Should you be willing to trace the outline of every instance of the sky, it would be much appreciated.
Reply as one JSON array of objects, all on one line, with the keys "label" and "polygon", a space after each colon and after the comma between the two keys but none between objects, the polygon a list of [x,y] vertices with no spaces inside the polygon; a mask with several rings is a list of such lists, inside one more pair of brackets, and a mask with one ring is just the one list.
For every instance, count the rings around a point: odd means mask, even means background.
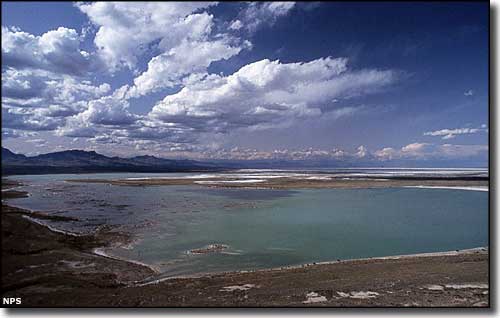
[{"label": "sky", "polygon": [[133,156],[146,154],[169,158],[214,159],[326,159],[350,161],[363,160],[384,163],[392,160],[455,161],[485,167],[488,156],[488,60],[489,6],[488,2],[202,2],[76,2],[8,2],[2,1],[2,146],[29,155],[72,149],[94,150],[105,155]]}]

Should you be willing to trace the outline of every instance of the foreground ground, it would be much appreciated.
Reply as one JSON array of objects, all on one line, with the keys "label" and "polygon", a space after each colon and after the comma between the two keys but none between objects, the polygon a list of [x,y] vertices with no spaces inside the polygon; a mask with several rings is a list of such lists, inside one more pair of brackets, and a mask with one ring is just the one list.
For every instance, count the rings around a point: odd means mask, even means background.
[{"label": "foreground ground", "polygon": [[[15,208],[2,204],[2,297],[22,297],[22,306],[75,306],[79,307],[96,306],[157,306],[166,307],[189,306],[244,306],[249,307],[272,306],[436,306],[470,306],[487,307],[489,303],[488,249],[480,249],[431,255],[346,261],[293,268],[242,273],[230,273],[194,278],[178,278],[147,284],[141,282],[156,275],[152,269],[141,265],[100,256],[92,252],[94,248],[127,239],[125,235],[104,228],[93,236],[75,236],[53,231],[32,221],[51,217]],[[22,196],[23,192],[3,191],[3,198]],[[61,217],[60,222],[68,221]]]}]

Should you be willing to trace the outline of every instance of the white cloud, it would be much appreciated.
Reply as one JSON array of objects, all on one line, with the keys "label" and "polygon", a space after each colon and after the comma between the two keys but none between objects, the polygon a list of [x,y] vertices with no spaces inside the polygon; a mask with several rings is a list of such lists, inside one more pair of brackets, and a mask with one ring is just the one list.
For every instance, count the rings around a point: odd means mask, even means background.
[{"label": "white cloud", "polygon": [[65,126],[59,128],[56,133],[60,136],[81,137],[94,137],[101,126],[108,126],[109,129],[114,129],[116,125],[118,128],[125,127],[134,123],[138,120],[140,116],[130,113],[128,109],[129,105],[124,96],[129,87],[125,85],[118,89],[112,94],[101,98],[89,101],[86,109],[82,112],[69,118],[68,119]]},{"label": "white cloud", "polygon": [[481,132],[487,132],[486,126],[484,125],[485,127],[481,126],[481,128],[463,128],[449,129],[445,129],[434,131],[425,132],[423,136],[438,136],[442,137],[443,140],[455,138],[458,135],[475,134]]},{"label": "white cloud", "polygon": [[423,152],[424,149],[427,149],[425,148],[431,145],[427,143],[411,143],[401,148],[401,152],[408,154],[417,154]]},{"label": "white cloud", "polygon": [[399,152],[395,149],[390,147],[387,147],[383,148],[374,152],[374,156],[379,159],[382,160],[391,160],[396,158],[399,157]]},{"label": "white cloud", "polygon": [[243,23],[239,20],[236,20],[232,21],[229,27],[229,29],[234,30],[238,30],[242,28],[243,27]]},{"label": "white cloud", "polygon": [[206,8],[215,4],[214,2],[92,2],[88,3],[77,3],[77,7],[88,16],[92,23],[99,27],[95,37],[94,42],[98,49],[98,53],[112,70],[125,66],[133,70],[136,66],[137,58],[149,49],[149,45],[154,41],[158,41],[157,47],[164,52],[176,46],[186,37],[195,40],[203,39],[209,33],[212,26],[212,16],[206,13],[194,13],[198,10]]},{"label": "white cloud", "polygon": [[146,70],[134,79],[134,83],[126,98],[137,97],[166,88],[177,86],[181,83],[183,78],[194,73],[204,73],[212,62],[227,59],[237,54],[244,48],[251,48],[251,44],[247,41],[242,41],[226,34],[213,34],[214,24],[214,16],[203,11],[216,3],[210,2],[151,2],[147,3],[96,2],[77,4],[81,11],[88,15],[90,19],[98,28],[94,41],[98,49],[98,54],[108,66],[111,73],[124,66],[139,73],[137,66],[138,58],[146,53],[152,53],[157,54],[149,62]]},{"label": "white cloud", "polygon": [[[203,148],[197,148],[190,144],[185,145],[179,144],[176,151],[188,151],[183,155],[187,155],[201,159],[220,159],[243,160],[315,160],[327,162],[364,163],[368,161],[408,160],[450,160],[463,159],[480,156],[487,157],[488,145],[456,145],[448,144],[440,145],[420,143],[413,143],[397,149],[386,147],[372,153],[363,145],[351,152],[337,148],[329,149],[317,149],[313,148],[301,149],[276,149],[267,151],[250,148],[234,147],[230,149],[206,146]],[[152,145],[148,141],[147,145]]]},{"label": "white cloud", "polygon": [[110,92],[111,88],[107,83],[96,85],[86,79],[90,73],[94,74],[98,70],[99,64],[92,54],[81,50],[81,37],[75,30],[62,27],[46,32],[39,36],[33,35],[14,27],[2,27],[2,115],[2,126],[17,129],[24,129],[29,131],[48,130],[54,130],[65,124],[66,117],[74,115],[86,109],[87,101],[102,97]]},{"label": "white cloud", "polygon": [[78,115],[82,117],[83,121],[95,124],[108,125],[117,125],[119,126],[131,124],[135,121],[137,117],[128,111],[128,103],[124,102],[123,99],[119,99],[112,96],[108,96],[97,100],[90,101],[88,109]]},{"label": "white cloud", "polygon": [[251,148],[247,148],[233,147],[235,148],[227,149],[222,148],[208,149],[204,150],[200,155],[201,158],[214,159],[248,160],[342,160],[351,159],[356,156],[343,150],[335,148],[331,149],[316,149],[312,148],[291,150],[292,149],[277,149],[266,151]]},{"label": "white cloud", "polygon": [[76,30],[60,27],[56,30],[52,30],[45,33],[40,36],[35,36],[26,32],[21,31],[16,28],[2,26],[2,67],[12,67],[18,69],[28,68],[35,69],[41,69],[60,74],[83,75],[96,68],[97,65],[90,54],[81,50],[80,45],[81,39]]},{"label": "white cloud", "polygon": [[135,86],[130,89],[129,96],[135,97],[165,88],[179,85],[184,77],[201,72],[202,74],[213,61],[227,59],[234,55],[238,54],[242,48],[229,45],[227,38],[213,41],[191,41],[184,40],[177,46],[166,52],[151,59],[148,64],[148,69],[134,80]]},{"label": "white cloud", "polygon": [[[160,53],[149,61],[147,70],[134,79],[134,85],[130,87],[126,85],[108,96],[89,100],[80,113],[68,119],[66,125],[57,130],[58,135],[81,136],[109,135],[109,131],[114,131],[122,137],[130,136],[136,138],[153,134],[151,124],[146,125],[142,117],[129,113],[127,99],[183,84],[188,84],[206,75],[206,70],[212,62],[228,58],[239,53],[241,49],[252,47],[248,41],[241,41],[224,34],[211,34],[214,24],[212,15],[202,11],[214,3],[101,3],[77,3],[81,11],[88,15],[90,19],[98,28],[94,41],[97,47],[99,55],[112,71],[125,67],[135,70],[138,57],[147,51]],[[180,134],[172,127],[158,127],[163,124],[159,121],[155,128],[163,131],[155,135],[175,140]],[[64,112],[64,109],[54,109],[54,112]]]},{"label": "white cloud", "polygon": [[364,158],[368,156],[369,154],[367,148],[364,146],[362,145],[357,148],[357,152],[354,155],[355,157],[360,158]]},{"label": "white cloud", "polygon": [[43,70],[6,68],[2,73],[2,112],[6,116],[2,118],[2,125],[20,129],[35,130],[53,130],[65,123],[65,117],[74,115],[84,110],[87,106],[87,101],[102,97],[110,91],[110,85],[105,83],[100,85],[94,85],[89,81],[72,77],[68,75],[60,75]]},{"label": "white cloud", "polygon": [[245,8],[240,13],[237,19],[232,21],[230,27],[231,29],[236,30],[244,27],[247,31],[254,32],[264,25],[273,25],[278,19],[280,17],[287,15],[295,6],[295,2],[279,2],[249,2]]},{"label": "white cloud", "polygon": [[30,131],[40,131],[53,130],[64,123],[61,119],[48,117],[43,113],[43,109],[22,108],[14,107],[2,107],[2,128],[6,128]]},{"label": "white cloud", "polygon": [[[213,62],[228,59],[253,46],[250,42],[236,37],[271,25],[305,4],[290,2],[246,2],[242,11],[230,22],[219,23],[207,10],[215,2],[89,2],[75,4],[91,21],[92,25],[83,27],[81,34],[70,28],[60,27],[37,36],[13,27],[2,27],[2,138],[33,137],[36,131],[55,131],[58,136],[91,138],[91,144],[128,146],[139,150],[190,152],[195,151],[210,158],[262,159],[283,159],[388,160],[395,159],[462,158],[486,153],[489,146],[415,143],[398,148],[385,147],[372,153],[364,145],[351,152],[338,149],[310,149],[296,150],[278,149],[270,151],[236,148],[226,150],[218,148],[218,140],[237,130],[244,134],[251,130],[285,127],[301,119],[322,117],[330,121],[357,113],[363,107],[346,107],[346,100],[365,96],[385,88],[397,81],[398,77],[395,71],[370,69],[351,70],[344,58],[319,58],[308,62],[286,63],[265,59],[245,65],[231,75],[208,74],[208,69]],[[181,90],[158,101],[148,116],[130,113],[128,99],[179,86]],[[111,73],[125,67],[135,72],[132,86],[125,85],[113,92],[109,84],[90,81],[90,76],[97,77],[105,64]],[[486,124],[478,128],[457,128],[425,132],[424,135],[451,139],[459,135],[487,132]],[[82,48],[82,40],[95,34],[96,52]],[[139,71],[141,58],[152,57],[146,69]],[[466,90],[464,96],[474,96],[474,90]]]},{"label": "white cloud", "polygon": [[295,119],[320,115],[324,112],[334,110],[332,100],[336,98],[349,98],[360,95],[371,93],[392,83],[396,80],[395,72],[372,70],[348,71],[347,60],[342,58],[335,59],[328,57],[305,63],[282,63],[278,61],[262,60],[245,66],[230,76],[208,75],[197,81],[193,81],[177,93],[166,97],[154,106],[150,116],[161,121],[181,124],[186,127],[224,133],[239,128],[261,129],[278,126],[285,126]]},{"label": "white cloud", "polygon": [[8,98],[25,100],[35,98],[40,98],[47,86],[46,82],[50,79],[45,72],[39,72],[28,70],[16,70],[8,67],[6,70],[2,72],[2,98]]},{"label": "white cloud", "polygon": [[13,129],[6,128],[2,128],[2,139],[14,138],[31,137],[36,136],[37,133],[33,132],[26,131]]},{"label": "white cloud", "polygon": [[[247,65],[236,78],[207,74],[207,69],[212,62],[230,58],[244,49],[250,49],[252,44],[224,33],[215,33],[214,17],[205,10],[216,3],[211,2],[163,3],[84,2],[75,4],[90,20],[94,27],[84,27],[81,34],[74,30],[62,27],[37,36],[12,28],[2,27],[2,56],[5,60],[3,74],[3,110],[10,129],[55,130],[58,136],[106,137],[147,139],[160,136],[169,142],[181,143],[204,131],[211,131],[213,122],[216,133],[224,133],[235,127],[265,128],[273,124],[287,124],[277,122],[286,117],[290,119],[321,114],[321,109],[302,101],[293,101],[293,94],[284,98],[277,95],[287,93],[284,86],[294,82],[288,81],[286,71],[279,70],[280,63],[267,61],[271,65],[259,70]],[[252,98],[252,104],[260,99],[265,103],[245,108],[238,96],[224,93],[213,103],[219,103],[228,98],[236,102],[236,109],[232,112],[226,104],[218,111],[216,104],[190,108],[196,115],[174,113],[175,121],[159,120],[161,111],[147,118],[130,113],[127,99],[144,95],[167,88],[182,85],[196,93],[215,93],[217,84],[221,90],[235,88],[247,96],[253,94],[232,79],[246,81],[258,91],[258,98]],[[111,73],[125,66],[137,73],[137,61],[145,54],[158,54],[149,61],[147,69],[136,77],[132,88],[126,85],[107,96],[112,88],[107,84],[96,85],[82,77],[103,69],[103,61]],[[254,29],[263,23],[272,24],[279,17],[285,15],[294,7],[294,3],[277,2],[269,3],[249,4],[242,15],[246,20],[233,23],[233,30],[245,26]],[[316,82],[328,76],[343,72],[345,61],[340,59],[320,65],[321,61],[288,65],[305,65],[289,72],[297,82]],[[81,41],[96,31],[94,43],[98,49],[94,52],[87,52],[81,48]],[[273,82],[263,83],[260,71],[267,72],[280,87],[273,88]],[[206,126],[203,121],[208,114],[215,115]],[[338,110],[337,117],[347,114],[351,110]],[[256,16],[266,21],[251,18]]]},{"label": "white cloud", "polygon": [[396,149],[388,147],[382,149],[374,152],[374,157],[380,160],[405,159],[455,159],[471,157],[482,155],[487,155],[488,149],[488,145],[460,145],[446,144],[440,145],[428,143],[411,143],[399,149]]},{"label": "white cloud", "polygon": [[75,137],[83,137],[90,138],[95,137],[98,131],[92,124],[83,122],[81,121],[70,118],[64,126],[59,127],[56,131],[56,136]]}]

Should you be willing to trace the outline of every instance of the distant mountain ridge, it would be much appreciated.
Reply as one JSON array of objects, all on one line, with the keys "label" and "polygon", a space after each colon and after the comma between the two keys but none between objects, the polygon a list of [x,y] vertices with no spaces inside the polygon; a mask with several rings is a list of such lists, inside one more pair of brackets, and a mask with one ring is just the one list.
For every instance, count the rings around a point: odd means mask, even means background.
[{"label": "distant mountain ridge", "polygon": [[356,161],[328,160],[284,160],[280,159],[256,160],[213,159],[209,161],[198,161],[186,159],[177,160],[160,158],[149,155],[136,156],[131,158],[109,157],[92,151],[76,150],[69,150],[44,154],[31,157],[15,153],[6,148],[2,147],[2,174],[38,174],[71,173],[123,172],[176,172],[219,171],[235,169],[301,169],[323,168],[388,167],[426,168],[447,167],[469,167],[478,168],[473,162],[445,160],[436,161],[414,160],[393,160],[384,162],[360,159]]},{"label": "distant mountain ridge", "polygon": [[19,159],[26,158],[26,156],[21,154],[16,154],[9,150],[9,149],[2,147],[1,155],[2,159],[2,161],[5,159],[10,159],[17,158]]},{"label": "distant mountain ridge", "polygon": [[6,148],[2,147],[2,174],[36,174],[59,173],[81,173],[104,172],[173,172],[206,171],[221,170],[222,166],[213,163],[190,160],[179,160],[165,159],[152,156],[138,156],[130,158],[110,157],[92,151],[76,150],[69,150],[38,155],[31,157],[15,153]]}]

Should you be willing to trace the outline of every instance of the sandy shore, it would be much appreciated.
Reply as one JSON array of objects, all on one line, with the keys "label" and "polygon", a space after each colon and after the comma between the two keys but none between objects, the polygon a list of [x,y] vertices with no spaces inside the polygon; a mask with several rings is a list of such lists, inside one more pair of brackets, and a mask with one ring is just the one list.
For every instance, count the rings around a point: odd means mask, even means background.
[{"label": "sandy shore", "polygon": [[[487,248],[460,251],[332,262],[279,269],[226,273],[187,278],[173,278],[150,283],[157,274],[151,268],[135,263],[95,254],[95,250],[116,242],[126,242],[128,237],[111,229],[104,229],[93,235],[77,236],[54,231],[34,221],[39,218],[52,218],[46,215],[11,207],[2,204],[2,297],[22,297],[22,307],[39,306],[72,306],[81,307],[104,306],[150,306],[173,307],[226,306],[230,307],[295,306],[370,306],[425,307],[434,306],[489,307],[489,256]],[[8,199],[11,191],[2,191],[3,199]],[[62,223],[70,220],[58,219]]]}]

